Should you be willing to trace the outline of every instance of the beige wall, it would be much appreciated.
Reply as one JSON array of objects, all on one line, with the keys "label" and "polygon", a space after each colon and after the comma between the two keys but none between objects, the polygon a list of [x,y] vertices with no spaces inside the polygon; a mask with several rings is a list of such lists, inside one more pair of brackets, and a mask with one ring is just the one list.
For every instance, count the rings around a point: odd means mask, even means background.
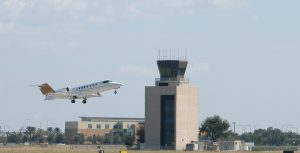
[{"label": "beige wall", "polygon": [[151,86],[153,87],[146,87],[145,90],[145,147],[148,148],[155,149],[159,149],[160,147],[160,95],[175,95],[176,91],[176,86],[161,86],[155,87]]},{"label": "beige wall", "polygon": [[99,129],[105,129],[105,125],[107,124],[109,125],[109,129],[113,129],[113,126],[118,122],[100,122],[102,123],[98,122],[85,121],[81,121],[80,123],[79,121],[79,127],[77,128],[82,129],[86,129],[88,128],[88,124],[92,124],[92,129],[97,129],[96,126],[98,124],[100,124],[101,128]]},{"label": "beige wall", "polygon": [[176,150],[181,150],[185,149],[185,145],[193,141],[197,141],[199,121],[199,91],[198,87],[193,87],[185,85],[183,86],[151,86],[145,87],[145,147],[151,149],[160,149],[160,103],[161,103],[160,99],[161,95],[175,95],[176,99],[176,103],[175,107],[176,111],[175,116],[176,114],[175,136]]},{"label": "beige wall", "polygon": [[176,150],[182,150],[186,148],[186,144],[191,142],[192,141],[198,141],[199,116],[199,91],[198,87],[183,86],[179,86],[177,87],[176,96],[176,145]]},{"label": "beige wall", "polygon": [[84,134],[84,135],[86,138],[90,136],[94,136],[92,135],[99,136],[97,135],[101,136],[104,136],[107,131],[108,133],[112,131],[113,130],[109,130],[99,129],[101,130],[97,129],[81,129],[79,130],[78,131],[78,132]]}]

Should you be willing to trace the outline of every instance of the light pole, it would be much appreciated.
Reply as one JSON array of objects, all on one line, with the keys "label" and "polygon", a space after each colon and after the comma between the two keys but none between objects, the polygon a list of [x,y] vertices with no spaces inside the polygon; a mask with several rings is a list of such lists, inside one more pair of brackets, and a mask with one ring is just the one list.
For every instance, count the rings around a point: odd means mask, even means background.
[{"label": "light pole", "polygon": [[284,132],[284,127],[287,125],[283,124],[281,128],[282,132]]},{"label": "light pole", "polygon": [[48,130],[49,121],[52,121],[48,119],[47,121],[47,125],[46,128],[47,126],[46,130]]},{"label": "light pole", "polygon": [[233,122],[234,127],[233,131],[235,134],[235,128],[236,122]]},{"label": "light pole", "polygon": [[239,130],[239,132],[240,130],[242,135],[244,132],[244,126],[242,125],[236,124],[238,125],[236,125]]},{"label": "light pole", "polygon": [[258,125],[259,124],[255,124],[253,127],[253,131],[254,129],[253,134],[255,132],[256,128]]},{"label": "light pole", "polygon": [[7,128],[8,126],[8,131],[9,133],[11,129],[9,125],[4,125],[4,131],[6,126]]},{"label": "light pole", "polygon": [[250,124],[246,124],[248,125],[244,125],[244,129],[246,129],[247,126],[249,129],[249,133],[252,132],[252,128]]},{"label": "light pole", "polygon": [[36,122],[39,122],[39,126],[40,128],[38,129],[41,129],[41,121],[36,120]]},{"label": "light pole", "polygon": [[[47,130],[49,126],[51,124],[55,124],[56,125],[55,121],[50,119],[48,120],[47,121]],[[51,122],[52,121],[54,122]]]},{"label": "light pole", "polygon": [[25,131],[24,127],[25,129],[25,123],[23,122],[21,122],[21,126],[22,124],[20,131],[23,132]]},{"label": "light pole", "polygon": [[294,126],[290,124],[286,126],[286,132],[292,132],[291,128]]},{"label": "light pole", "polygon": [[32,120],[30,119],[26,119],[25,122],[25,130],[27,127],[27,121]]},{"label": "light pole", "polygon": [[[0,123],[0,125],[4,125],[3,126],[3,132],[5,132],[5,124],[4,123]],[[1,131],[2,126],[0,126],[0,133]]]}]

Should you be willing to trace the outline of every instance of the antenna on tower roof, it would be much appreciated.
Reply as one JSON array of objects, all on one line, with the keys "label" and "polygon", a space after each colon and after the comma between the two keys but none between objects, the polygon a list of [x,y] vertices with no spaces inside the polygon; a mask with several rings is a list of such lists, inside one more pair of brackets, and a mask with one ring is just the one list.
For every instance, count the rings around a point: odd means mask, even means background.
[{"label": "antenna on tower roof", "polygon": [[183,51],[178,48],[177,49],[177,55],[176,53],[176,49],[168,48],[162,48],[164,49],[158,48],[157,55],[157,60],[187,60],[187,48],[185,48],[184,54]]},{"label": "antenna on tower roof", "polygon": [[187,59],[187,48],[185,48],[185,57],[184,57],[186,61]]}]

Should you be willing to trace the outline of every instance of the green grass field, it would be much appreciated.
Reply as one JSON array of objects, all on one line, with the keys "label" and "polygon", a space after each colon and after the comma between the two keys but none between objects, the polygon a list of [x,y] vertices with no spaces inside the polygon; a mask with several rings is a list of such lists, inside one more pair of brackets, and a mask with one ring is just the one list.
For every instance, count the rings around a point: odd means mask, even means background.
[{"label": "green grass field", "polygon": [[[92,149],[87,150],[83,149],[68,149],[50,148],[31,147],[18,147],[14,148],[0,148],[0,153],[98,153],[99,151],[100,150]],[[131,151],[131,150],[127,152],[130,153],[175,153],[173,152],[180,153],[220,153],[220,152],[214,151],[197,151],[192,152],[182,151]],[[282,151],[256,151],[252,153],[282,153]],[[105,150],[104,149],[105,153],[119,153],[120,150]],[[248,153],[246,152],[236,152],[230,151],[224,152],[226,151],[220,151],[224,153]],[[300,151],[298,151],[294,153],[300,153]]]}]

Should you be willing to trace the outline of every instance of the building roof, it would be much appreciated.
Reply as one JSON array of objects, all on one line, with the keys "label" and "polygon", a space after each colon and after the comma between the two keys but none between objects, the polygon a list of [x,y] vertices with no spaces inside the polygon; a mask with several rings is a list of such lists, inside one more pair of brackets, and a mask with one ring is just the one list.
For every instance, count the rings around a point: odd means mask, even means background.
[{"label": "building roof", "polygon": [[116,117],[78,117],[81,118],[81,121],[130,121],[139,122],[143,122],[146,120],[143,118],[132,118]]}]

